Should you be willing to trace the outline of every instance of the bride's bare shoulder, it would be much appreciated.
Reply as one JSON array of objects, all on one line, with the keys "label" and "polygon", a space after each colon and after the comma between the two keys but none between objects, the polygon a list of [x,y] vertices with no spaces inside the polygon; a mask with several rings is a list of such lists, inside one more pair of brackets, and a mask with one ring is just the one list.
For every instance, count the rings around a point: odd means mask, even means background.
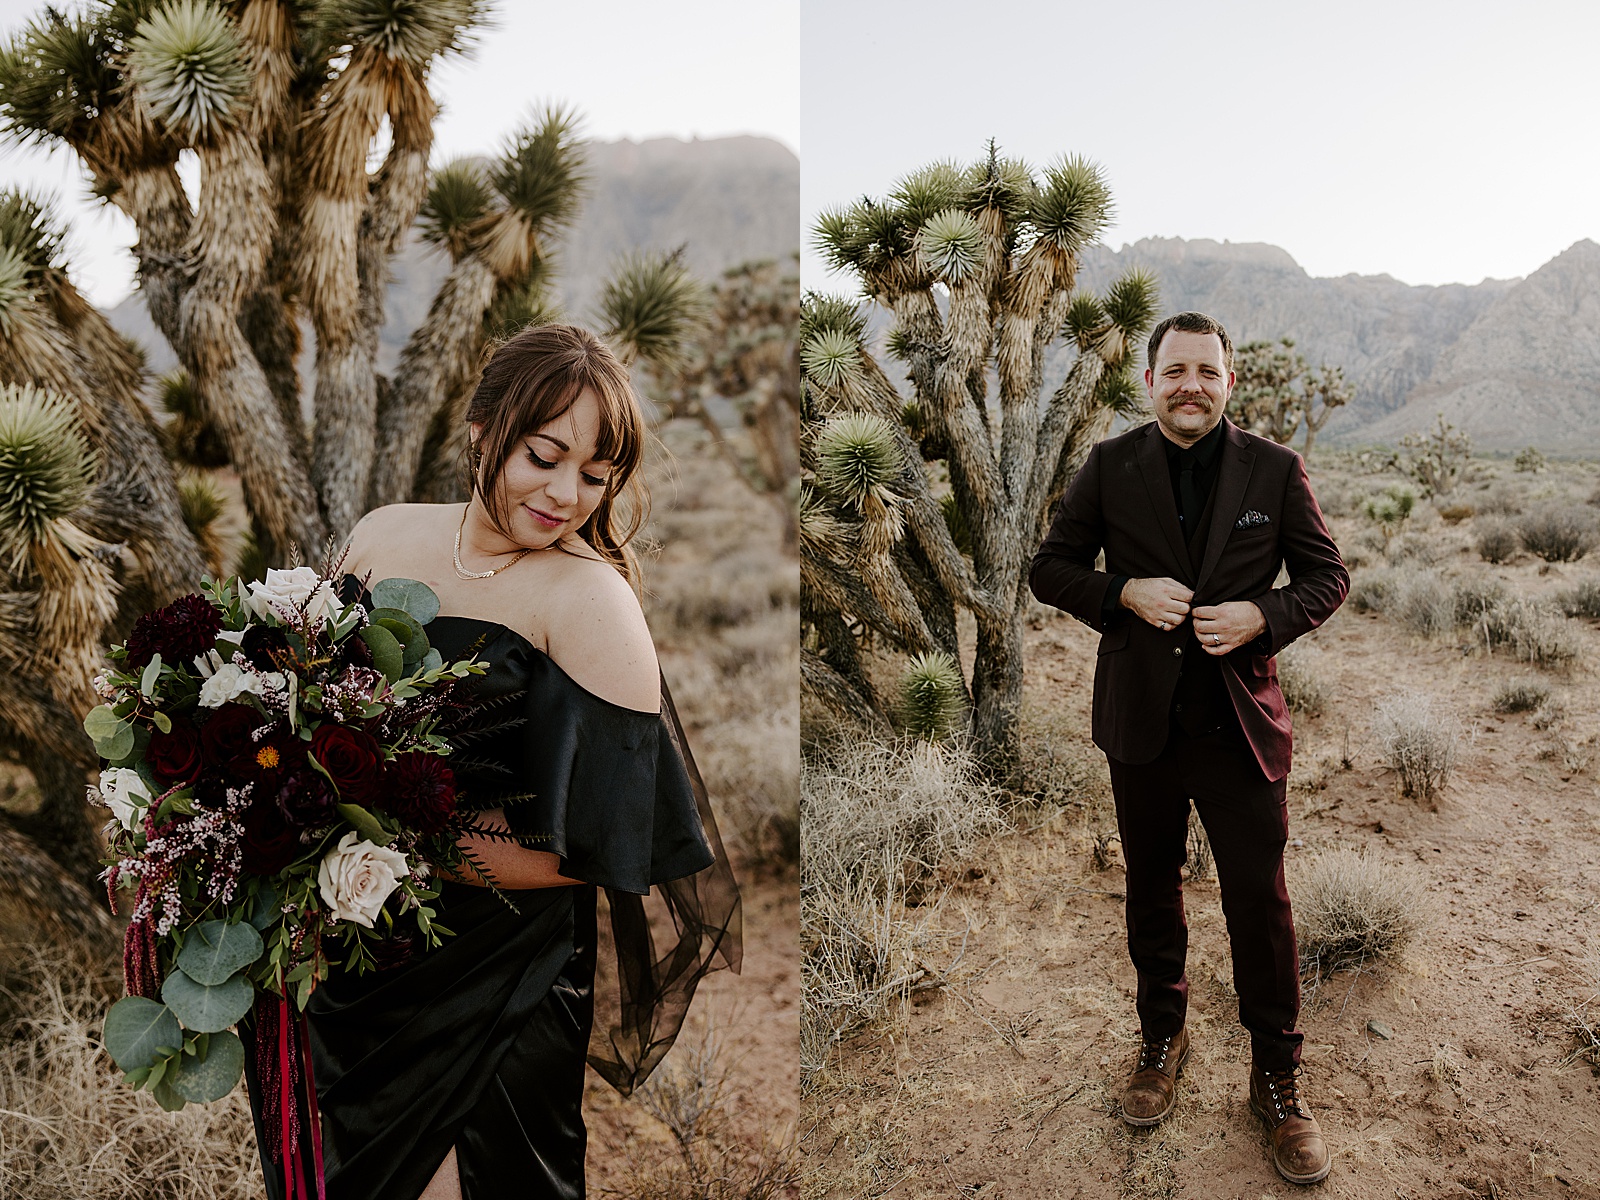
[{"label": "bride's bare shoulder", "polygon": [[415,542],[420,534],[425,537],[437,526],[441,527],[460,515],[460,504],[397,503],[374,509],[363,516],[353,529],[348,540],[343,570],[352,574],[360,575],[391,555],[393,551]]},{"label": "bride's bare shoulder", "polygon": [[615,704],[641,711],[658,711],[660,701],[659,669],[654,648],[638,599],[629,584],[615,568],[596,557],[563,555],[543,610],[548,654],[564,671],[587,690]]}]

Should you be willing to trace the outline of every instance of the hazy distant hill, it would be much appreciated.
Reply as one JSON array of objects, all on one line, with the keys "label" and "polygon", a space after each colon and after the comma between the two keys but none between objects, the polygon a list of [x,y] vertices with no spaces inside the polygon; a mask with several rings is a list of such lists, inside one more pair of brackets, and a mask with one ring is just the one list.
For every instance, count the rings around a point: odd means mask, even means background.
[{"label": "hazy distant hill", "polygon": [[[797,249],[799,228],[799,165],[795,154],[776,141],[753,136],[687,141],[671,139],[590,144],[590,190],[577,222],[557,250],[562,301],[570,318],[586,322],[610,263],[619,254],[633,249],[685,247],[686,261],[708,282],[728,267],[747,260],[782,257]],[[447,258],[414,240],[395,259],[380,350],[380,368],[390,372],[410,331],[421,321],[448,266]],[[137,292],[109,313],[114,324],[147,347],[152,368],[160,373],[176,364],[171,352],[150,321]],[[308,386],[312,361],[309,347],[301,367]]]}]

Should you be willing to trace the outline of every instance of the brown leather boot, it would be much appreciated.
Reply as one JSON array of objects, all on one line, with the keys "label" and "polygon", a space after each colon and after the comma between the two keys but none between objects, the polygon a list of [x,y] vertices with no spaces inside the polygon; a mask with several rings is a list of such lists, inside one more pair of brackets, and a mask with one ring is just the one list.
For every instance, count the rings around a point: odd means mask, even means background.
[{"label": "brown leather boot", "polygon": [[1127,1124],[1138,1127],[1154,1126],[1169,1115],[1175,1105],[1175,1083],[1191,1049],[1186,1027],[1177,1034],[1164,1038],[1144,1037],[1136,1066],[1126,1082],[1122,1100],[1122,1117]]},{"label": "brown leather boot", "polygon": [[1252,1110],[1264,1121],[1271,1138],[1273,1164],[1281,1176],[1292,1183],[1307,1184],[1318,1182],[1327,1176],[1331,1168],[1331,1158],[1318,1124],[1300,1094],[1298,1067],[1283,1072],[1268,1072],[1252,1066],[1250,1078],[1250,1102]]}]

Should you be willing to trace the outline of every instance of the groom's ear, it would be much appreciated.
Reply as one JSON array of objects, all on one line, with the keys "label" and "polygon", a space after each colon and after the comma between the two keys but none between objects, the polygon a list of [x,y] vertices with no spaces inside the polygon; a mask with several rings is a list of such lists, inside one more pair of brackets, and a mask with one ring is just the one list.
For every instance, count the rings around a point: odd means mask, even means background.
[{"label": "groom's ear", "polygon": [[[1153,395],[1153,370],[1148,366],[1144,372],[1144,379],[1147,390],[1147,394]],[[1231,386],[1231,378],[1230,380],[1230,388]]]}]

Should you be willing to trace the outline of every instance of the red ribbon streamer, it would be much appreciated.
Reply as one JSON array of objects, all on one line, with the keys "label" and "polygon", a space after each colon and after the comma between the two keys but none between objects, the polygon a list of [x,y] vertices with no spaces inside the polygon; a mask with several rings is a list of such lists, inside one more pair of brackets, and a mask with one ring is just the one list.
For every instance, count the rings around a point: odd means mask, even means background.
[{"label": "red ribbon streamer", "polygon": [[[285,1200],[298,1200],[292,1160],[298,1156],[292,1153],[291,1128],[291,1092],[288,1030],[290,1021],[287,996],[280,997],[278,1028],[281,1132],[280,1150],[285,1176]],[[301,1192],[299,1200],[306,1200]]]},{"label": "red ribbon streamer", "polygon": [[303,1015],[297,1018],[299,1041],[304,1069],[304,1077],[312,1151],[318,1200],[326,1200],[324,1169],[320,1131],[320,1120],[313,1073],[313,1058],[310,1047],[307,1023]]}]

